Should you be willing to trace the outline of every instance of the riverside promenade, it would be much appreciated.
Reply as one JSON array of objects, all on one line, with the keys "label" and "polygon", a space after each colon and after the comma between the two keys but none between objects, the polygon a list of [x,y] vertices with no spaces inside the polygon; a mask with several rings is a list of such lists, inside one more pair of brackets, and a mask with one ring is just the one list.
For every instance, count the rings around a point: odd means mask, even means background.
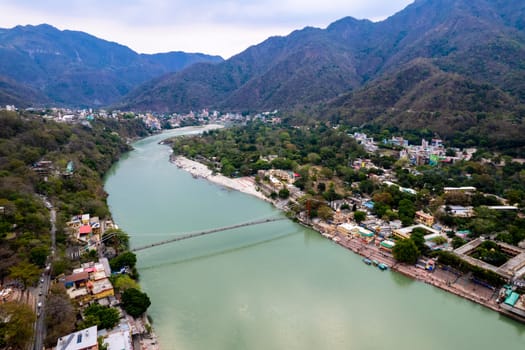
[{"label": "riverside promenade", "polygon": [[472,301],[498,312],[503,311],[496,301],[497,297],[498,291],[477,284],[471,281],[468,275],[451,272],[443,269],[438,266],[434,271],[430,272],[414,266],[397,262],[390,253],[382,250],[373,244],[369,244],[358,238],[348,237],[338,233],[331,239],[336,243],[346,248],[359,255],[388,265],[391,270],[398,272],[408,277],[418,280]]}]

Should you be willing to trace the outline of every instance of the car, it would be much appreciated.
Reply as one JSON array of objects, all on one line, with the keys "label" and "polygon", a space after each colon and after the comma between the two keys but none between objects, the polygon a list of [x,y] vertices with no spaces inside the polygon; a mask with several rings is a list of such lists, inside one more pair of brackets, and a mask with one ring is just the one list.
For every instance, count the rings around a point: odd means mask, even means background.
[{"label": "car", "polygon": [[43,293],[43,292],[41,289],[38,294],[40,297]]},{"label": "car", "polygon": [[41,278],[40,281],[42,284],[44,282],[44,278]]},{"label": "car", "polygon": [[37,305],[38,309],[39,308],[42,306],[42,302],[40,300]]}]

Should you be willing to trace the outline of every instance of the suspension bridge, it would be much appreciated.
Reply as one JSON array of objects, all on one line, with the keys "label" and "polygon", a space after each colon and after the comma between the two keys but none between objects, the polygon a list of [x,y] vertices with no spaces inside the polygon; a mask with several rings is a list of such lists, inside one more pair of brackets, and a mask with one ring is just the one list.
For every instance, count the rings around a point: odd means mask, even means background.
[{"label": "suspension bridge", "polygon": [[131,251],[135,252],[144,250],[164,245],[175,242],[193,238],[211,234],[224,231],[245,227],[264,224],[267,223],[285,220],[288,218],[282,217],[274,217],[272,218],[268,218],[256,220],[251,221],[233,225],[221,227],[205,230],[179,235],[175,237],[165,240],[133,248]]}]

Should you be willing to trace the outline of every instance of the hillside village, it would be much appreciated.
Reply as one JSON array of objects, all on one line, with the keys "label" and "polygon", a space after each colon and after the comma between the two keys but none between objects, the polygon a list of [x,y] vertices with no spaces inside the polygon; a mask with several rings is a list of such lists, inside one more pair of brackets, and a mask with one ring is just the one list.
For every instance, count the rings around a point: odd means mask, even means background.
[{"label": "hillside village", "polygon": [[[222,112],[215,110],[204,109],[197,111],[191,111],[187,113],[138,113],[127,111],[113,110],[109,111],[102,109],[98,110],[90,108],[86,109],[54,108],[41,109],[33,108],[27,108],[26,111],[41,115],[44,119],[62,123],[77,124],[81,124],[89,127],[89,123],[93,121],[97,118],[118,120],[131,119],[140,119],[149,131],[158,132],[164,129],[169,129],[182,127],[212,124],[227,125],[243,123],[253,120],[264,120],[276,124],[280,123],[277,110],[270,112],[257,113],[253,115],[244,115],[240,113]],[[14,105],[7,105],[0,109],[1,110],[17,112],[18,108]]]}]

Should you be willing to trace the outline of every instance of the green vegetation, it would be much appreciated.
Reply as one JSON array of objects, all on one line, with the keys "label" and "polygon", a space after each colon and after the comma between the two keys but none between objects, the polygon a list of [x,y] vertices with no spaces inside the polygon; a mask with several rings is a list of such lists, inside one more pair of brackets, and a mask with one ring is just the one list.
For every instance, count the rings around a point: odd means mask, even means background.
[{"label": "green vegetation", "polygon": [[71,333],[75,329],[76,315],[76,310],[66,292],[65,287],[61,284],[54,284],[51,288],[45,304],[45,311],[46,337],[43,343],[48,347],[55,346],[58,338],[63,335]]},{"label": "green vegetation", "polygon": [[133,252],[127,251],[110,260],[110,264],[111,268],[113,271],[117,271],[124,267],[128,267],[131,269],[135,267],[136,261],[137,261],[136,256]]},{"label": "green vegetation", "polygon": [[114,249],[117,255],[124,251],[129,250],[129,238],[127,234],[123,231],[119,229],[112,228],[105,231],[102,238],[106,247],[110,247]]},{"label": "green vegetation", "polygon": [[15,280],[21,280],[24,289],[31,285],[35,284],[38,280],[40,272],[40,269],[35,265],[28,262],[23,261],[16,265],[10,267],[10,273],[9,277]]},{"label": "green vegetation", "polygon": [[[44,194],[57,210],[57,246],[51,272],[53,276],[70,272],[74,263],[65,255],[65,247],[69,244],[65,229],[65,223],[71,216],[86,213],[103,218],[109,215],[102,180],[103,175],[122,153],[130,149],[125,140],[130,137],[145,135],[146,131],[141,121],[135,119],[123,121],[95,119],[89,125],[73,124],[59,124],[28,112],[20,113],[0,111],[0,279],[18,280],[25,288],[35,285],[46,264],[51,247],[49,212],[40,196]],[[63,288],[54,285],[46,301],[46,346],[55,345],[57,337],[75,330],[76,312]],[[113,240],[119,253],[127,248],[128,238],[123,232],[117,232]],[[0,332],[0,337],[15,346],[19,340]],[[34,169],[34,164],[42,160],[47,160],[40,175]],[[4,331],[10,329],[18,319],[13,318],[1,327]],[[33,321],[28,319],[29,333],[24,335],[24,341],[31,339]],[[76,167],[72,174],[65,172],[66,166],[71,160]],[[15,326],[24,333],[27,328]],[[23,309],[19,315],[26,317]]]},{"label": "green vegetation", "polygon": [[471,256],[477,259],[479,259],[488,263],[495,266],[501,266],[509,260],[509,256],[502,252],[500,248],[497,243],[490,241],[483,241],[471,254]]},{"label": "green vegetation", "polygon": [[140,290],[140,287],[136,280],[132,279],[129,275],[125,274],[119,274],[119,275],[111,277],[112,284],[117,291],[122,292],[123,292],[128,289],[133,288],[139,290]]},{"label": "green vegetation", "polygon": [[415,264],[420,254],[420,252],[413,239],[404,239],[396,242],[396,244],[392,250],[393,255],[396,260],[402,262],[409,264]]},{"label": "green vegetation", "polygon": [[120,317],[117,309],[105,306],[100,305],[95,303],[87,307],[84,311],[84,321],[80,324],[79,329],[88,328],[97,325],[99,329],[110,329],[117,325]]},{"label": "green vegetation", "polygon": [[366,219],[366,213],[362,211],[355,211],[354,214],[354,220],[358,223],[360,223]]},{"label": "green vegetation", "polygon": [[127,313],[132,316],[136,318],[142,315],[147,309],[151,304],[150,300],[146,293],[140,292],[138,289],[130,288],[125,290],[122,294],[122,306]]},{"label": "green vegetation", "polygon": [[10,302],[8,303],[0,304],[0,347],[5,348],[20,349],[24,349],[30,344],[33,331],[33,324],[35,320],[35,316],[30,306],[23,304]]},{"label": "green vegetation", "polygon": [[227,176],[244,175],[255,175],[257,171],[273,168],[287,170],[297,170],[302,175],[302,188],[313,189],[308,173],[308,169],[299,169],[299,165],[331,169],[330,175],[335,171],[347,175],[348,180],[358,177],[348,165],[350,159],[354,159],[365,155],[364,151],[344,132],[339,131],[322,124],[299,128],[294,128],[290,126],[273,126],[258,122],[253,122],[244,127],[237,127],[226,129],[209,131],[198,137],[180,137],[172,139],[173,149],[175,153],[205,161],[209,167]]}]

